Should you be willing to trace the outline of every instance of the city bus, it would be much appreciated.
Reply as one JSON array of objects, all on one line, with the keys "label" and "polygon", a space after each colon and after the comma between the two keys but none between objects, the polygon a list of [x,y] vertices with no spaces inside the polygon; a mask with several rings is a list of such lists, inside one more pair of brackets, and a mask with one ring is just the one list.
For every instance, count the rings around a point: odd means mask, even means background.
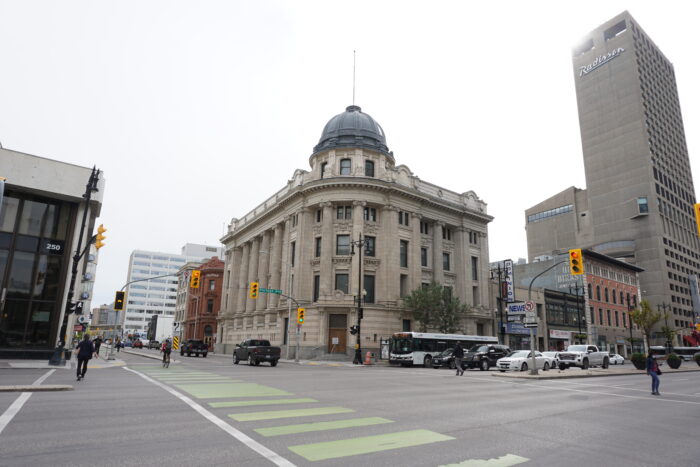
[{"label": "city bus", "polygon": [[498,344],[497,337],[487,336],[410,332],[393,333],[390,343],[390,364],[399,364],[403,366],[410,366],[416,364],[431,368],[433,358],[443,351],[454,347],[459,340],[465,352],[475,344]]},{"label": "city bus", "polygon": [[688,361],[692,361],[696,353],[700,352],[700,347],[674,347],[673,352],[677,354],[682,360]]}]

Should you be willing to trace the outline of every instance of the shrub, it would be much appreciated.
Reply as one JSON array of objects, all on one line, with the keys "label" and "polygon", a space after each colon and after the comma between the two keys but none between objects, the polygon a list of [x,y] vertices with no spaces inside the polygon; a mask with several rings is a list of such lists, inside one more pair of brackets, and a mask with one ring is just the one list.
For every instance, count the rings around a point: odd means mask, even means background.
[{"label": "shrub", "polygon": [[699,352],[695,354],[694,357],[695,362],[700,366],[700,352]]},{"label": "shrub", "polygon": [[679,356],[675,353],[671,353],[668,357],[667,360],[668,366],[674,369],[675,369],[679,368],[681,364],[681,360]]},{"label": "shrub", "polygon": [[646,357],[644,354],[640,353],[633,353],[630,358],[632,362],[637,369],[642,370],[646,369]]}]

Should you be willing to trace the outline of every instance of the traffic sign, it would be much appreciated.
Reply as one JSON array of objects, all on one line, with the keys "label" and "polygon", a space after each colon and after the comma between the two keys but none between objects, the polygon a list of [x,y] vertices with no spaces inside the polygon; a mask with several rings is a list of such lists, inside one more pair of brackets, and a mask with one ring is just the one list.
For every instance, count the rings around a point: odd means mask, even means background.
[{"label": "traffic sign", "polygon": [[278,294],[282,294],[282,290],[280,289],[273,289],[263,288],[259,288],[259,291],[263,293],[269,293]]},{"label": "traffic sign", "polygon": [[529,300],[525,302],[525,311],[528,312],[535,310],[535,303],[532,301]]},{"label": "traffic sign", "polygon": [[534,323],[523,323],[523,326],[526,328],[537,328],[537,324],[536,322]]}]

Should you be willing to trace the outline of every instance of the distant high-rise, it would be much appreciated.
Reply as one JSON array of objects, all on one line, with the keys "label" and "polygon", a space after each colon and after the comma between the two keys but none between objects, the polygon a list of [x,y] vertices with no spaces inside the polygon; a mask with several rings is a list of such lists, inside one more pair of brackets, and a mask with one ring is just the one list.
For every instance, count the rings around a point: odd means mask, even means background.
[{"label": "distant high-rise", "polygon": [[700,243],[695,225],[693,207],[695,195],[673,66],[627,11],[592,31],[580,47],[574,49],[573,62],[587,189],[583,191],[569,189],[526,211],[529,255],[530,259],[571,247],[588,247],[607,255],[633,263],[645,270],[640,276],[642,295],[655,307],[665,307],[669,314],[669,327],[688,330],[693,320],[691,286],[700,271]]}]

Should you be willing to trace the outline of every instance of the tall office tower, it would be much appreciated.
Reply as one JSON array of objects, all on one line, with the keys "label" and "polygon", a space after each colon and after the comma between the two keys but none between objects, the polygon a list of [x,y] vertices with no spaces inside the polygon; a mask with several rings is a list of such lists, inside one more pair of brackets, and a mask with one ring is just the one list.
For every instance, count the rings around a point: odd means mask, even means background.
[{"label": "tall office tower", "polygon": [[127,293],[123,328],[126,333],[145,333],[152,315],[174,315],[176,310],[178,279],[176,275],[181,266],[190,261],[201,262],[213,256],[221,257],[223,249],[219,247],[193,244],[186,244],[182,249],[180,255],[176,254],[138,250],[133,251],[130,258],[127,283],[133,282],[126,289]]},{"label": "tall office tower", "polygon": [[527,211],[529,258],[550,254],[552,250],[574,247],[590,247],[601,253],[633,263],[645,270],[640,276],[642,295],[655,307],[665,308],[669,315],[668,326],[689,334],[693,318],[692,287],[700,270],[700,246],[694,216],[695,195],[673,66],[628,12],[624,12],[588,34],[582,45],[574,50],[573,63],[587,191],[568,189]]}]

